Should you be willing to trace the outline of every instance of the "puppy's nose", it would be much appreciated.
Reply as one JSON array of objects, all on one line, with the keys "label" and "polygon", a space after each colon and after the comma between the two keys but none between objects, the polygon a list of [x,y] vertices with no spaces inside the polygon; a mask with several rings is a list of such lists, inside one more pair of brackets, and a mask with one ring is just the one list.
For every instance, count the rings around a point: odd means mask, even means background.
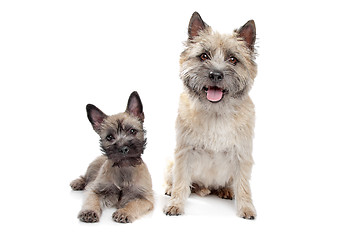
[{"label": "puppy's nose", "polygon": [[122,154],[126,155],[130,150],[131,149],[127,146],[123,146],[125,147],[120,148],[120,150],[119,150]]},{"label": "puppy's nose", "polygon": [[212,82],[217,83],[221,82],[223,79],[223,73],[218,71],[212,71],[209,73],[209,77]]}]

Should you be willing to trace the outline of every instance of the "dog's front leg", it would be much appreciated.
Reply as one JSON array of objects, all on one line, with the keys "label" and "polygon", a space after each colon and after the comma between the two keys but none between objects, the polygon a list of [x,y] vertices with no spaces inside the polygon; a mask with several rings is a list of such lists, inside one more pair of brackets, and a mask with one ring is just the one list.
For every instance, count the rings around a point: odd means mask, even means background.
[{"label": "dog's front leg", "polygon": [[87,196],[80,212],[78,215],[78,217],[81,221],[85,222],[90,223],[98,222],[102,211],[100,202],[99,195],[95,193],[92,189],[90,189],[86,191],[87,195]]},{"label": "dog's front leg", "polygon": [[120,223],[130,223],[134,221],[134,220],[147,213],[153,209],[153,202],[145,198],[138,198],[132,200],[125,205],[125,207],[117,209],[118,210],[114,212],[112,216],[113,220]]},{"label": "dog's front leg", "polygon": [[249,182],[251,175],[252,168],[253,162],[251,157],[249,157],[248,161],[240,160],[237,169],[237,173],[234,178],[234,187],[235,197],[236,203],[237,215],[245,219],[255,219],[256,215],[256,211],[252,202],[251,191]]},{"label": "dog's front leg", "polygon": [[184,205],[186,200],[191,192],[190,190],[191,178],[189,166],[189,161],[191,158],[191,150],[186,148],[180,149],[182,150],[177,149],[175,153],[175,159],[173,171],[173,181],[170,201],[166,207],[165,206],[164,213],[167,215],[174,216],[180,215],[184,213]]}]

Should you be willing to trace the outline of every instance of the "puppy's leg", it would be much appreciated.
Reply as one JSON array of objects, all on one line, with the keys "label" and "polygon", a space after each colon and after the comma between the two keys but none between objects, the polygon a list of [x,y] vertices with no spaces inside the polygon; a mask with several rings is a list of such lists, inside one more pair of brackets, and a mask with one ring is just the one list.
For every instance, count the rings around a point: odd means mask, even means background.
[{"label": "puppy's leg", "polygon": [[251,191],[250,187],[249,180],[251,176],[251,172],[253,163],[252,161],[246,161],[248,162],[241,161],[243,162],[239,162],[238,174],[234,177],[234,188],[236,204],[237,211],[237,215],[245,219],[255,219],[256,215],[256,212],[252,202]]},{"label": "puppy's leg", "polygon": [[175,152],[175,161],[173,171],[173,182],[170,201],[164,210],[164,213],[171,216],[176,215],[180,215],[184,213],[184,204],[186,200],[190,194],[190,190],[191,178],[189,171],[188,160],[191,156],[192,149],[184,148]]},{"label": "puppy's leg", "polygon": [[71,188],[75,191],[77,191],[84,190],[86,186],[87,185],[91,182],[94,181],[101,167],[106,160],[106,157],[102,156],[101,156],[97,158],[88,166],[88,167],[86,172],[84,176],[81,176],[77,179],[73,180],[70,184]]},{"label": "puppy's leg", "polygon": [[99,195],[94,192],[90,189],[88,190],[87,191],[87,196],[80,212],[78,215],[79,220],[84,222],[91,223],[98,222],[102,212],[101,207]]},{"label": "puppy's leg", "polygon": [[150,201],[144,198],[138,198],[128,202],[125,206],[125,207],[119,209],[113,213],[112,217],[114,221],[121,223],[130,223],[134,221],[136,219],[144,215],[153,209],[153,203]]}]

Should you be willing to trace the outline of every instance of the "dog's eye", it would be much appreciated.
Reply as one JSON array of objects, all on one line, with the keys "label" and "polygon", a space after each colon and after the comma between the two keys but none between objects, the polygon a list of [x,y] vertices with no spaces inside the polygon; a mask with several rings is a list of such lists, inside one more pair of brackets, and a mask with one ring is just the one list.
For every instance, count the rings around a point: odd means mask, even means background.
[{"label": "dog's eye", "polygon": [[203,61],[210,59],[209,55],[206,53],[202,53],[200,56],[200,60]]},{"label": "dog's eye", "polygon": [[115,139],[113,135],[111,134],[110,134],[106,136],[106,140],[109,141],[111,141]]},{"label": "dog's eye", "polygon": [[130,134],[135,135],[137,134],[137,130],[135,129],[130,129]]},{"label": "dog's eye", "polygon": [[232,64],[235,65],[239,62],[238,59],[232,56],[227,60]]}]

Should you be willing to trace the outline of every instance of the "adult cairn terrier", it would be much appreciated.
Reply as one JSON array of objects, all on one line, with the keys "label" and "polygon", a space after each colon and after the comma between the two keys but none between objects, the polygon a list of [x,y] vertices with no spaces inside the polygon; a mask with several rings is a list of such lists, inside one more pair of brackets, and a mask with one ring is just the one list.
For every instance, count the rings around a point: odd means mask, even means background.
[{"label": "adult cairn terrier", "polygon": [[252,151],[252,144],[255,114],[253,104],[248,94],[252,86],[257,73],[257,67],[254,61],[256,55],[254,47],[256,35],[255,22],[251,20],[230,35],[220,34],[213,31],[202,19],[198,13],[194,12],[191,18],[188,29],[188,39],[180,58],[180,76],[184,85],[184,91],[181,95],[176,126],[176,137],[175,162],[169,165],[166,178],[166,194],[171,195],[170,201],[163,211],[168,215],[179,215],[184,213],[184,204],[191,191],[203,196],[211,193],[227,199],[235,199],[237,215],[246,219],[255,219],[256,213],[252,201],[249,181],[253,164]]},{"label": "adult cairn terrier", "polygon": [[126,223],[132,222],[139,217],[153,209],[153,194],[151,177],[147,168],[141,157],[146,145],[145,132],[143,128],[144,115],[141,101],[137,92],[133,92],[129,98],[127,107],[125,112],[110,116],[108,116],[99,109],[93,105],[89,104],[86,107],[88,118],[92,125],[94,130],[99,134],[101,147],[104,154],[93,161],[89,166],[85,175],[71,182],[71,186],[73,190],[81,190],[86,189],[87,197],[77,218],[84,222],[98,222],[104,206],[117,208],[112,217],[115,222]]}]

